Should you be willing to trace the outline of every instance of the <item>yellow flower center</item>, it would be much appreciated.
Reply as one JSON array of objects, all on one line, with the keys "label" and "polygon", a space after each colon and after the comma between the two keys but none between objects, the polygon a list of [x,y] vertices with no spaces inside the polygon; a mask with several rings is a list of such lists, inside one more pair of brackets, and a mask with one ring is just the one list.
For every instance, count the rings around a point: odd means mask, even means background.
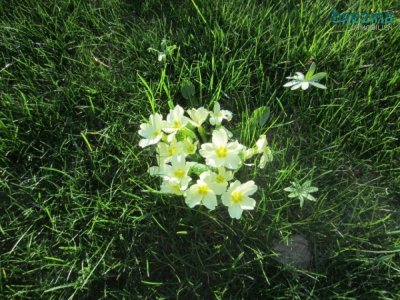
[{"label": "yellow flower center", "polygon": [[174,121],[173,126],[174,129],[179,129],[181,126],[181,121],[177,120],[178,121]]},{"label": "yellow flower center", "polygon": [[216,182],[219,183],[223,183],[225,180],[224,176],[220,175],[217,175],[216,178]]},{"label": "yellow flower center", "polygon": [[183,169],[179,168],[175,170],[174,173],[175,177],[179,179],[182,179],[185,175],[185,171]]},{"label": "yellow flower center", "polygon": [[204,184],[200,184],[197,188],[197,193],[202,196],[204,196],[208,194],[210,189],[209,189],[208,185]]},{"label": "yellow flower center", "polygon": [[218,158],[226,158],[228,154],[228,150],[227,147],[223,146],[219,146],[221,147],[216,148],[216,154]]},{"label": "yellow flower center", "polygon": [[152,135],[154,138],[158,136],[161,132],[161,131],[159,128],[158,130],[154,130],[152,134]]},{"label": "yellow flower center", "polygon": [[168,151],[168,155],[171,156],[173,156],[176,152],[177,150],[175,146],[170,146],[172,147],[169,147]]},{"label": "yellow flower center", "polygon": [[194,153],[195,151],[195,146],[191,144],[187,145],[186,146],[186,152],[189,153]]},{"label": "yellow flower center", "polygon": [[231,197],[232,202],[236,204],[241,203],[243,200],[243,196],[244,196],[242,192],[237,191],[233,191],[235,192],[232,192]]}]

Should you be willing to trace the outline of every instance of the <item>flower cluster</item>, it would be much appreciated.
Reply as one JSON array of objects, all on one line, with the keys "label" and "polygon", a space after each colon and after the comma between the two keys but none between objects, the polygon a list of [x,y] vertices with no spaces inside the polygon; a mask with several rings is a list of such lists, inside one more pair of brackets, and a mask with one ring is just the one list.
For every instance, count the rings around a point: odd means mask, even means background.
[{"label": "flower cluster", "polygon": [[199,205],[203,205],[210,210],[214,210],[218,204],[219,199],[228,209],[229,215],[233,218],[240,219],[243,210],[250,210],[254,209],[256,202],[251,196],[258,190],[253,180],[242,183],[235,179],[235,175],[240,168],[244,166],[246,161],[260,153],[259,167],[264,168],[267,162],[272,160],[272,154],[266,140],[266,136],[262,135],[252,148],[248,148],[232,138],[232,133],[223,126],[223,122],[229,122],[232,118],[232,112],[225,110],[221,110],[219,103],[215,102],[213,111],[209,111],[203,107],[190,109],[185,112],[183,108],[178,105],[171,109],[165,120],[157,113],[150,115],[148,122],[140,125],[139,135],[143,138],[138,143],[143,148],[152,145],[156,147],[157,159],[158,164],[149,168],[148,172],[153,176],[162,177],[161,192],[184,196],[186,204],[191,208]]}]

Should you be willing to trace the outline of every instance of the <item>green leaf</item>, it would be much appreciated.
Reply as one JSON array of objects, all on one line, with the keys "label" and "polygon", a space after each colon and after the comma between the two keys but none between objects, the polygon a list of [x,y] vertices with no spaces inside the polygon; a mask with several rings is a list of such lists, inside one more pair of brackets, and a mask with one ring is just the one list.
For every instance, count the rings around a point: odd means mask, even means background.
[{"label": "green leaf", "polygon": [[320,72],[314,75],[310,78],[310,81],[317,81],[326,77],[327,75],[327,73],[325,72]]},{"label": "green leaf", "polygon": [[261,106],[263,107],[258,108],[254,111],[250,120],[250,124],[254,126],[258,126],[263,127],[266,123],[268,120],[270,116],[270,108],[266,106]]},{"label": "green leaf", "polygon": [[299,198],[300,202],[300,208],[302,208],[304,204],[304,199],[300,194]]},{"label": "green leaf", "polygon": [[195,174],[199,176],[201,174],[204,172],[209,170],[207,166],[203,164],[197,163],[196,163],[191,167],[190,171]]},{"label": "green leaf", "polygon": [[189,81],[184,81],[181,86],[181,93],[182,95],[185,99],[190,100],[194,97],[195,93],[195,86]]},{"label": "green leaf", "polygon": [[322,89],[326,89],[328,88],[324,85],[314,81],[310,81],[310,84],[318,88]]},{"label": "green leaf", "polygon": [[307,73],[306,72],[305,80],[310,80],[314,73],[316,68],[316,64],[313,62],[310,67]]},{"label": "green leaf", "polygon": [[314,197],[310,194],[308,194],[304,196],[309,200],[312,201],[316,202],[314,201],[316,201],[315,197]]},{"label": "green leaf", "polygon": [[183,128],[177,132],[176,137],[179,140],[183,140],[189,137],[195,140],[197,140],[197,136],[196,135],[193,131],[186,127]]},{"label": "green leaf", "polygon": [[308,193],[317,192],[318,190],[318,188],[316,187],[311,187],[308,189]]},{"label": "green leaf", "polygon": [[171,45],[173,46],[168,46],[164,52],[168,55],[172,56],[175,49],[177,49],[177,46],[175,45]]},{"label": "green leaf", "polygon": [[311,186],[311,181],[307,179],[302,185],[297,182],[291,182],[292,186],[284,188],[284,191],[289,192],[291,193],[287,196],[290,198],[298,198],[300,202],[300,207],[302,208],[304,204],[304,201],[307,199],[311,201],[316,201],[315,197],[310,194],[313,192],[319,191],[317,187],[315,187]]}]

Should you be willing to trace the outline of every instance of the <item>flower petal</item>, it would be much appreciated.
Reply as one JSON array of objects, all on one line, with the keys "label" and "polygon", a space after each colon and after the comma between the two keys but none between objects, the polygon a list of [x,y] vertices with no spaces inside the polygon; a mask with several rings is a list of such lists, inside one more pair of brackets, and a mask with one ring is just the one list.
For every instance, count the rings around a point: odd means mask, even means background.
[{"label": "flower petal", "polygon": [[304,80],[304,74],[300,72],[296,72],[297,78],[297,79],[301,81]]},{"label": "flower petal", "polygon": [[194,208],[193,207],[200,204],[201,203],[201,199],[194,191],[193,185],[184,195],[185,195],[185,202],[190,208]]},{"label": "flower petal", "polygon": [[253,210],[255,206],[256,202],[254,199],[247,197],[245,197],[240,205],[243,210]]},{"label": "flower petal", "polygon": [[248,196],[252,195],[256,192],[258,188],[254,181],[252,180],[251,180],[244,183],[239,187],[238,186],[238,190],[242,191],[246,196]]},{"label": "flower petal", "polygon": [[228,208],[228,211],[231,218],[240,219],[243,211],[242,208],[238,205],[233,205]]},{"label": "flower petal", "polygon": [[296,80],[293,81],[290,81],[283,85],[283,87],[290,87],[300,82]]},{"label": "flower petal", "polygon": [[214,130],[212,136],[212,143],[216,146],[226,145],[228,140],[228,137],[226,131],[222,129],[218,129],[220,130]]},{"label": "flower petal", "polygon": [[240,166],[241,162],[241,161],[240,157],[236,154],[229,154],[226,160],[225,162],[224,160],[224,164],[227,168],[232,169],[236,169]]},{"label": "flower petal", "polygon": [[303,82],[302,81],[301,88],[304,90],[308,89],[309,85],[309,82],[307,81]]},{"label": "flower petal", "polygon": [[230,206],[230,196],[228,192],[224,192],[226,193],[223,193],[221,197],[222,203],[226,206]]},{"label": "flower petal", "polygon": [[298,83],[290,88],[292,89],[290,90],[294,90],[297,89],[301,87],[302,83]]},{"label": "flower petal", "polygon": [[209,209],[212,210],[214,210],[217,205],[217,199],[215,193],[211,191],[211,192],[208,193],[208,195],[204,196],[202,200],[203,205]]},{"label": "flower petal", "polygon": [[228,122],[229,121],[232,119],[232,112],[231,112],[227,110],[221,110],[220,112]]}]

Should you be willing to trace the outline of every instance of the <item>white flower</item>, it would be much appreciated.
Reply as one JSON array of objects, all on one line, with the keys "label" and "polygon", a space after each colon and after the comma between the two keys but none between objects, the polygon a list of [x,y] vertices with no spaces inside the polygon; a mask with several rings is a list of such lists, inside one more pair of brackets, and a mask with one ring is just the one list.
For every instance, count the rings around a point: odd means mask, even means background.
[{"label": "white flower", "polygon": [[197,205],[202,204],[212,211],[217,205],[217,200],[215,191],[211,188],[212,183],[212,179],[207,171],[200,175],[200,179],[185,192],[185,201],[187,205],[191,208]]},{"label": "white flower", "polygon": [[273,159],[272,153],[270,149],[267,144],[266,136],[262,134],[256,143],[256,151],[258,154],[262,154],[259,165],[260,168],[263,169],[265,167],[266,163],[272,161]]},{"label": "white flower", "polygon": [[326,77],[327,73],[323,72],[318,73],[314,75],[314,74],[316,67],[315,63],[313,62],[310,67],[310,68],[306,74],[306,75],[300,72],[296,72],[296,75],[287,77],[286,78],[292,80],[283,85],[285,86],[283,87],[291,87],[291,91],[297,89],[301,87],[304,90],[308,89],[310,85],[310,84],[318,88],[325,89],[326,89],[326,86],[319,83],[317,81],[325,77]]},{"label": "white flower", "polygon": [[239,144],[237,141],[228,143],[228,138],[227,134],[225,130],[221,128],[221,129],[213,131],[212,138],[212,143],[208,143],[202,144],[199,152],[201,156],[206,157],[206,164],[213,167],[219,167],[223,166],[232,169],[236,169],[240,166],[241,162],[239,155],[240,151],[243,149],[243,145]]},{"label": "white flower", "polygon": [[167,133],[175,133],[179,130],[186,126],[189,120],[188,118],[184,116],[184,111],[182,107],[178,105],[172,110],[169,111],[171,112],[167,115],[166,124],[165,128],[162,130]]},{"label": "white flower", "polygon": [[168,178],[170,179],[164,179],[161,186],[161,192],[166,193],[168,193],[178,195],[183,195],[184,193],[184,189],[188,187],[187,186],[182,187],[179,181],[173,178]]},{"label": "white flower", "polygon": [[210,124],[213,125],[221,125],[221,124],[224,118],[225,119],[229,122],[232,118],[232,114],[230,111],[226,110],[220,110],[220,104],[217,102],[215,102],[214,105],[213,112],[210,113]]},{"label": "white flower", "polygon": [[301,86],[303,90],[306,90],[309,86],[309,82],[304,80],[304,74],[300,72],[296,72],[297,75],[295,75],[291,77],[285,77],[288,79],[293,79],[282,86],[287,87],[291,87],[291,90],[294,90],[300,88]]},{"label": "white flower", "polygon": [[139,141],[139,146],[143,148],[150,145],[156,144],[161,140],[162,136],[163,135],[162,130],[165,126],[165,121],[162,120],[162,116],[160,114],[157,113],[150,115],[148,123],[144,123],[140,125],[139,135],[145,138]]},{"label": "white flower", "polygon": [[201,175],[206,176],[208,177],[210,182],[209,184],[212,189],[215,193],[215,194],[220,195],[226,191],[228,185],[228,181],[232,180],[233,178],[233,173],[230,171],[228,171],[224,168],[219,166],[218,170],[218,174],[211,171],[208,171],[201,174]]},{"label": "white flower", "polygon": [[224,205],[228,207],[228,211],[231,218],[241,219],[240,218],[242,214],[243,210],[250,210],[254,209],[256,203],[254,199],[248,197],[252,195],[257,191],[257,187],[253,181],[248,181],[242,185],[237,179],[235,182],[231,183],[227,191],[223,194],[221,198]]},{"label": "white flower", "polygon": [[195,109],[193,108],[187,111],[187,112],[191,119],[190,118],[189,122],[194,125],[192,126],[199,127],[204,123],[208,116],[209,112],[208,110],[203,107],[199,107],[201,108]]},{"label": "white flower", "polygon": [[165,165],[164,170],[164,179],[170,180],[173,179],[177,180],[181,186],[182,190],[186,189],[191,179],[188,175],[188,172],[190,168],[190,163],[186,163],[185,158],[183,155],[176,155],[171,158],[171,165],[167,164]]},{"label": "white flower", "polygon": [[182,153],[183,149],[183,143],[181,142],[177,142],[175,138],[175,137],[170,141],[172,142],[168,143],[160,142],[157,146],[160,159],[165,163],[168,163],[174,155],[177,155]]}]

